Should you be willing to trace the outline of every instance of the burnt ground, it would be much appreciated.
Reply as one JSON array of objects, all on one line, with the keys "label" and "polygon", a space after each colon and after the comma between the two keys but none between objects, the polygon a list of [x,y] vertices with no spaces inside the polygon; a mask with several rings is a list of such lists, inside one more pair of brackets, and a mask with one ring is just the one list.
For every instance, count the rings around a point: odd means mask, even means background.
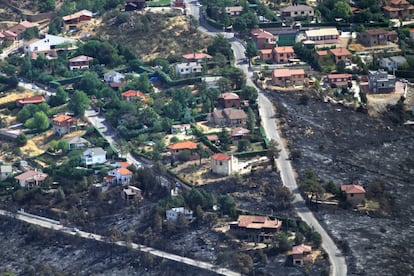
[{"label": "burnt ground", "polygon": [[9,271],[19,275],[109,275],[113,276],[134,275],[199,275],[206,276],[215,274],[199,269],[141,253],[125,248],[79,238],[52,231],[34,227],[23,223],[0,218],[0,271]]},{"label": "burnt ground", "polygon": [[382,181],[385,185],[385,194],[395,199],[389,209],[390,217],[375,217],[336,207],[320,208],[315,212],[330,233],[346,250],[349,275],[410,275],[414,269],[414,260],[409,256],[414,256],[414,241],[412,237],[414,233],[414,206],[411,201],[414,196],[413,180],[414,176],[414,145],[413,141],[414,131],[413,126],[397,126],[385,119],[368,117],[368,115],[338,106],[311,99],[307,105],[298,105],[300,95],[291,93],[279,92],[272,95],[274,104],[284,106],[280,121],[283,135],[287,140],[290,148],[299,153],[299,157],[294,159],[293,164],[299,174],[308,168],[312,169],[324,183],[331,180],[337,185],[357,182],[365,187],[374,180]]}]

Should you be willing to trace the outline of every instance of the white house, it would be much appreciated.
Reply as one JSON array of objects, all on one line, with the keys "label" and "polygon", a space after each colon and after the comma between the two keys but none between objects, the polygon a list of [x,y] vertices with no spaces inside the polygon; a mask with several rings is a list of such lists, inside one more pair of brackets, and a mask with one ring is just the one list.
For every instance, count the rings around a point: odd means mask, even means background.
[{"label": "white house", "polygon": [[131,180],[133,175],[131,171],[126,168],[120,167],[122,168],[117,168],[112,170],[108,172],[108,177],[105,178],[106,182],[110,182],[112,184],[117,184],[128,185]]},{"label": "white house", "polygon": [[12,166],[10,165],[1,165],[0,168],[0,179],[3,180],[11,176],[12,174]]},{"label": "white house", "polygon": [[96,148],[91,148],[84,151],[81,158],[81,163],[86,166],[97,164],[102,164],[106,162],[106,151],[99,147],[94,147]]},{"label": "white house", "polygon": [[385,68],[389,71],[397,70],[399,66],[407,62],[406,58],[402,56],[391,56],[393,57],[383,58],[380,61],[380,67]]},{"label": "white house", "polygon": [[201,73],[202,71],[202,65],[197,62],[189,62],[185,63],[182,63],[176,64],[175,69],[176,73],[181,76],[189,75],[194,74]]},{"label": "white house", "polygon": [[238,160],[235,156],[219,153],[215,153],[211,158],[211,168],[212,172],[220,175],[224,175],[228,176],[231,175],[239,170]]},{"label": "white house", "polygon": [[113,83],[113,82],[117,83],[122,82],[125,80],[125,75],[121,73],[117,72],[113,70],[111,70],[104,74],[104,81],[108,83]]},{"label": "white house", "polygon": [[172,208],[166,211],[166,215],[167,221],[177,221],[178,218],[180,214],[184,215],[185,216],[187,220],[191,221],[193,218],[193,211],[191,210],[189,210],[183,207],[178,207],[176,208]]},{"label": "white house", "polygon": [[31,170],[23,173],[15,177],[15,178],[19,183],[22,188],[31,188],[37,186],[39,186],[48,176],[48,175],[44,173],[39,171],[35,171]]},{"label": "white house", "polygon": [[76,48],[76,40],[68,38],[56,36],[54,35],[46,34],[44,39],[34,39],[29,41],[25,43],[23,47],[24,53],[31,55],[32,53],[39,52],[46,52],[46,51],[59,49],[61,47],[62,51],[64,49],[72,49]]}]

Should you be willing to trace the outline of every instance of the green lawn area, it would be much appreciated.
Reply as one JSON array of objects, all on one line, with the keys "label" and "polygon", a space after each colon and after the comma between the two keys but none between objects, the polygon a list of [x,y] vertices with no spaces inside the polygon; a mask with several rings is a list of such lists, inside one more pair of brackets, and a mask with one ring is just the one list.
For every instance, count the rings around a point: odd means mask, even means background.
[{"label": "green lawn area", "polygon": [[156,0],[154,1],[150,1],[146,2],[146,5],[149,7],[163,7],[170,6],[171,2],[171,0]]}]

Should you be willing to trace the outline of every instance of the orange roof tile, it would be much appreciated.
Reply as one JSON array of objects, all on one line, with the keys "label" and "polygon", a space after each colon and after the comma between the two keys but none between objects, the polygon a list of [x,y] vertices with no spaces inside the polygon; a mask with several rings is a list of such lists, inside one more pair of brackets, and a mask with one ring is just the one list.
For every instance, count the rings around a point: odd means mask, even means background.
[{"label": "orange roof tile", "polygon": [[361,186],[356,184],[343,184],[345,185],[341,185],[341,191],[346,193],[347,194],[364,194],[366,193],[365,189]]},{"label": "orange roof tile", "polygon": [[238,226],[241,227],[251,229],[271,228],[276,229],[280,228],[282,224],[282,222],[276,219],[277,220],[271,220],[270,218],[263,216],[240,215],[238,219]]},{"label": "orange roof tile", "polygon": [[182,141],[184,142],[180,142],[173,144],[172,144],[168,146],[168,149],[175,150],[181,150],[188,149],[192,150],[193,149],[197,149],[197,143],[196,143],[192,141]]},{"label": "orange roof tile", "polygon": [[302,244],[295,246],[292,247],[292,254],[297,254],[310,253],[311,251],[311,246]]},{"label": "orange roof tile", "polygon": [[23,105],[26,104],[36,104],[45,102],[45,100],[44,96],[40,95],[36,96],[35,96],[19,99],[17,101],[18,103]]},{"label": "orange roof tile", "polygon": [[117,170],[120,175],[131,175],[132,173],[131,171],[126,168],[118,168]]},{"label": "orange roof tile", "polygon": [[209,55],[204,53],[191,53],[187,54],[184,54],[182,57],[185,59],[212,59],[212,56]]},{"label": "orange roof tile", "polygon": [[293,47],[289,46],[285,46],[287,47],[276,47],[273,49],[275,53],[294,53],[294,51]]},{"label": "orange roof tile", "polygon": [[125,168],[130,166],[131,164],[127,162],[116,162],[119,166]]},{"label": "orange roof tile", "polygon": [[353,54],[350,52],[345,48],[337,48],[335,49],[330,49],[330,53],[334,55],[335,56],[348,56]]},{"label": "orange roof tile", "polygon": [[222,161],[226,160],[230,160],[231,158],[232,157],[226,154],[221,153],[217,153],[215,154],[211,157],[215,160]]},{"label": "orange roof tile", "polygon": [[67,115],[61,114],[52,119],[52,121],[57,123],[61,123],[65,121],[69,121],[73,119],[72,117]]}]

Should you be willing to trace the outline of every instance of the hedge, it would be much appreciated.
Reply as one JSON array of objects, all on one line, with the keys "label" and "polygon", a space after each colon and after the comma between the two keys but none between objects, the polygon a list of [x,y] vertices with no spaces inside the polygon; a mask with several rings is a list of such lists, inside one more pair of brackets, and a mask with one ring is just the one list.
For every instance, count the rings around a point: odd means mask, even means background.
[{"label": "hedge", "polygon": [[162,81],[168,85],[169,86],[188,85],[189,85],[201,82],[202,80],[201,76],[194,77],[182,79],[174,80],[171,79],[169,75],[168,76],[165,72],[158,70],[156,72],[155,70],[154,76],[159,77],[161,81]]},{"label": "hedge", "polygon": [[267,136],[266,135],[264,128],[261,125],[259,129],[260,133],[260,134],[262,137],[266,148],[268,148],[268,147],[270,143],[270,142]]},{"label": "hedge", "polygon": [[414,78],[414,71],[406,70],[396,70],[395,73],[396,77],[409,78]]},{"label": "hedge", "polygon": [[233,153],[233,155],[239,158],[249,158],[257,156],[265,156],[267,154],[267,150],[258,150],[256,151],[251,151],[241,152]]},{"label": "hedge", "polygon": [[49,85],[52,85],[52,83],[59,83],[61,85],[70,84],[68,83],[73,83],[79,80],[84,76],[82,75],[78,75],[80,76],[77,76],[69,78],[64,78],[57,80],[56,80],[49,82]]}]

